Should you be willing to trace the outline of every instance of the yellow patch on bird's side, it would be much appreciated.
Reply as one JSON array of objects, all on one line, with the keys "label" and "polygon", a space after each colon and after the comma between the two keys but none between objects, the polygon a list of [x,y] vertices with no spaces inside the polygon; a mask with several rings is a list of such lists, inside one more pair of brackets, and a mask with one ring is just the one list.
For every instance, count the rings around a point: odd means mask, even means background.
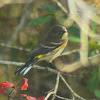
[{"label": "yellow patch on bird's side", "polygon": [[67,44],[68,41],[66,40],[64,40],[64,43],[59,47],[65,48]]},{"label": "yellow patch on bird's side", "polygon": [[35,58],[39,58],[38,59],[42,57],[44,55],[37,55],[39,56],[35,56]]}]

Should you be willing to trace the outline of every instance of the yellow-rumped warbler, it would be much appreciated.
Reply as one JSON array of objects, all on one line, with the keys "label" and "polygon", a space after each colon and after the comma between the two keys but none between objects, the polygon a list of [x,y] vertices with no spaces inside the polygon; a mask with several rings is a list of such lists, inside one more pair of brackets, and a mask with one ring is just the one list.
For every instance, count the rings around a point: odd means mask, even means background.
[{"label": "yellow-rumped warbler", "polygon": [[20,74],[24,72],[24,75],[32,68],[33,64],[34,64],[39,61],[41,60],[45,60],[49,62],[50,63],[57,57],[61,54],[65,47],[66,47],[68,40],[64,38],[68,37],[68,33],[65,27],[64,27],[60,25],[57,25],[55,26],[46,34],[45,35],[42,40],[41,43],[34,48],[33,47],[32,52],[28,57],[29,60],[20,68],[14,73],[16,74]]}]

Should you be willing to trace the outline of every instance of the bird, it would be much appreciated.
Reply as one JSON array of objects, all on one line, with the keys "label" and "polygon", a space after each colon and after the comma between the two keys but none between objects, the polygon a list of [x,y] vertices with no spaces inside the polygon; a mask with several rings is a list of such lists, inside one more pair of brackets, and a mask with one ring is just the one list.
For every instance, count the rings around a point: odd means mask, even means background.
[{"label": "bird", "polygon": [[60,56],[61,52],[62,53],[68,42],[68,34],[67,30],[64,26],[60,25],[56,25],[54,26],[44,35],[42,40],[37,46],[32,49],[30,54],[29,54],[27,58],[28,60],[25,64],[16,71],[15,74],[18,75],[23,73],[23,75],[24,75],[29,72],[29,71],[32,67],[37,62],[44,60],[50,63],[52,63],[53,60],[59,56]]}]

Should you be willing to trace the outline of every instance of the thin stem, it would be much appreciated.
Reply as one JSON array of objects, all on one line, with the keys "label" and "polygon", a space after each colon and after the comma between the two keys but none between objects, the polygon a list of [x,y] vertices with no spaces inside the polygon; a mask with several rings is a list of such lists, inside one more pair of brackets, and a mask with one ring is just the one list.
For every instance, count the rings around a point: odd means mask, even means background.
[{"label": "thin stem", "polygon": [[[8,100],[12,97],[10,96],[11,94],[11,93],[16,89],[13,88],[9,94],[8,96]],[[22,81],[20,82],[15,86],[18,87]]]},{"label": "thin stem", "polygon": [[52,100],[56,99],[55,98],[55,94],[56,95],[58,89],[59,83],[60,72],[57,73],[56,83],[54,91],[54,94]]},{"label": "thin stem", "polygon": [[58,98],[64,100],[72,100],[67,98],[66,98],[56,95],[54,95]]},{"label": "thin stem", "polygon": [[73,95],[81,99],[82,100],[87,100],[83,98],[74,92],[70,86],[66,81],[60,73],[60,77],[62,80],[72,93]]},{"label": "thin stem", "polygon": [[48,93],[44,100],[48,100],[49,97],[53,94],[55,93],[53,92],[49,92],[51,93]]}]

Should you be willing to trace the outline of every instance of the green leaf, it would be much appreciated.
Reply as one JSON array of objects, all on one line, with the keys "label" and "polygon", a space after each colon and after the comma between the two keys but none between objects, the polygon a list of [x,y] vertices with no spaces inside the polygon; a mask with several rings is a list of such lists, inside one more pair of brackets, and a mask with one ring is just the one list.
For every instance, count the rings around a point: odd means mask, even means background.
[{"label": "green leaf", "polygon": [[97,44],[94,40],[90,40],[89,42],[90,48],[95,49],[99,49],[100,51],[100,45]]},{"label": "green leaf", "polygon": [[74,61],[78,61],[80,59],[80,55],[79,52],[75,53],[74,60]]},{"label": "green leaf", "polygon": [[99,72],[98,78],[99,76],[99,82],[100,80],[100,63],[99,66],[99,71],[98,74]]},{"label": "green leaf", "polygon": [[92,27],[92,31],[95,32],[96,28],[96,23],[92,22],[91,27]]},{"label": "green leaf", "polygon": [[29,23],[28,25],[31,26],[40,25],[38,24],[43,24],[49,21],[54,17],[51,16],[42,16],[35,19],[32,19]]},{"label": "green leaf", "polygon": [[70,37],[67,39],[73,42],[80,42],[80,38],[74,37]]},{"label": "green leaf", "polygon": [[55,13],[56,11],[56,10],[55,6],[54,6],[50,4],[44,3],[46,4],[43,4],[40,6],[50,13]]},{"label": "green leaf", "polygon": [[67,29],[70,34],[76,37],[80,38],[80,28],[76,25],[78,24],[73,23],[72,26]]},{"label": "green leaf", "polygon": [[95,55],[95,50],[90,48],[89,51],[89,56],[91,56]]},{"label": "green leaf", "polygon": [[97,87],[99,82],[98,72],[96,70],[92,70],[91,72],[91,76],[88,80],[87,84],[90,91],[94,91]]},{"label": "green leaf", "polygon": [[97,88],[94,92],[96,96],[96,97],[100,98],[100,90],[97,90]]}]

